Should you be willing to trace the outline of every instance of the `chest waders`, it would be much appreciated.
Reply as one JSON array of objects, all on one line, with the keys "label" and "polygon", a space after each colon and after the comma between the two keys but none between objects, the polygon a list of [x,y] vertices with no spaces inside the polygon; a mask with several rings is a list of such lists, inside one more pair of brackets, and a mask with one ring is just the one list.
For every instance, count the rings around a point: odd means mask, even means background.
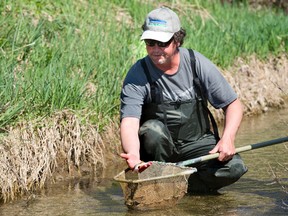
[{"label": "chest waders", "polygon": [[[156,131],[156,133],[151,133],[147,142],[144,138],[144,146],[140,146],[140,154],[143,160],[155,160],[171,162],[179,161],[179,158],[183,152],[182,150],[178,151],[180,149],[186,148],[185,143],[189,146],[184,152],[185,159],[194,158],[189,153],[194,152],[194,145],[204,145],[205,155],[214,145],[220,139],[216,123],[212,115],[207,106],[207,101],[202,90],[200,81],[196,73],[195,60],[194,52],[189,49],[193,79],[193,83],[196,93],[196,98],[188,101],[180,101],[167,103],[163,102],[163,98],[162,89],[156,83],[152,81],[151,77],[144,59],[141,60],[141,63],[151,87],[151,102],[143,105],[142,111],[140,133],[140,141],[145,135],[145,124],[151,121],[161,122],[164,128],[160,127],[156,127],[149,123],[150,131]],[[189,177],[188,184],[188,193],[213,193],[223,187],[231,184],[237,181],[247,170],[239,154],[236,154],[231,160],[225,162],[221,162],[216,159],[200,164],[196,166],[198,171]],[[209,117],[215,134],[211,136],[210,126]],[[208,132],[210,135],[205,138],[200,138]],[[212,147],[208,143],[214,143]],[[196,151],[196,154],[201,153]],[[168,133],[161,131],[167,131]],[[160,134],[160,139],[158,138]]]},{"label": "chest waders", "polygon": [[145,122],[151,119],[155,119],[161,121],[167,128],[174,142],[183,141],[195,141],[202,137],[206,133],[210,132],[210,126],[209,117],[212,124],[215,137],[218,142],[219,136],[217,125],[212,115],[207,106],[206,98],[204,96],[201,86],[201,84],[196,72],[195,61],[195,56],[193,51],[189,49],[189,54],[190,54],[193,82],[196,91],[196,95],[195,99],[188,100],[184,101],[168,102],[163,102],[163,95],[162,90],[160,86],[158,86],[156,82],[152,82],[152,79],[145,61],[144,59],[141,60],[142,68],[143,66],[147,78],[151,87],[151,103],[145,103],[142,108],[141,125]]}]

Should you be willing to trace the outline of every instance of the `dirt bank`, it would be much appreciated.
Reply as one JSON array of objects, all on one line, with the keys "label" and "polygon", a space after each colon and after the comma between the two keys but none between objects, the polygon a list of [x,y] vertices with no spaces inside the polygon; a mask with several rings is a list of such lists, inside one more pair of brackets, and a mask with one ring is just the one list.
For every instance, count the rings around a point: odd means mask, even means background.
[{"label": "dirt bank", "polygon": [[[254,56],[251,56],[248,60],[238,59],[235,62],[233,66],[223,71],[224,75],[237,93],[244,106],[244,113],[246,116],[257,115],[275,108],[280,108],[284,106],[285,101],[288,97],[288,57],[287,53],[277,57],[271,57],[265,62],[258,59]],[[223,113],[219,110],[212,110],[218,122],[223,119]]]},{"label": "dirt bank", "polygon": [[0,137],[0,200],[7,201],[15,199],[22,195],[30,194],[42,187],[48,182],[51,182],[81,177],[88,174],[92,178],[96,178],[103,173],[104,163],[105,146],[95,125],[81,124],[79,119],[72,111],[64,110],[62,112],[56,113],[52,117],[43,119],[36,119],[32,121],[22,122],[16,126],[8,129],[6,136]]}]

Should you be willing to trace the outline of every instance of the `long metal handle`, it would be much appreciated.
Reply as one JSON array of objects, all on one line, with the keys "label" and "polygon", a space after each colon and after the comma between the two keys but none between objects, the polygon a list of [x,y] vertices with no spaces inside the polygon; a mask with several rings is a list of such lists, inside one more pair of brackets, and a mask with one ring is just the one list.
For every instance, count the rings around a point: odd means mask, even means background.
[{"label": "long metal handle", "polygon": [[[288,137],[282,137],[284,138],[280,138],[267,141],[253,144],[240,147],[235,149],[236,153],[244,152],[247,151],[255,149],[269,146],[282,143],[288,141]],[[187,160],[176,163],[177,165],[182,166],[192,165],[198,163],[198,162],[207,161],[213,159],[215,159],[219,157],[219,153],[213,153],[215,154],[211,154],[199,157],[192,159]]]}]

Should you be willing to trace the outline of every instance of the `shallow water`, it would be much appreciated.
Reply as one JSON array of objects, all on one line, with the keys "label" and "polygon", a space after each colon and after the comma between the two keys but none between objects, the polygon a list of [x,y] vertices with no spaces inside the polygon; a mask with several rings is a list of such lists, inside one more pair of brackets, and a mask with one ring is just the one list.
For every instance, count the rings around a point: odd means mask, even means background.
[{"label": "shallow water", "polygon": [[[27,198],[1,205],[0,208],[0,215],[11,216],[38,216],[54,215],[52,216],[109,215],[125,216],[140,215],[222,215],[232,216],[245,215],[288,215],[288,143],[271,146],[242,153],[241,154],[249,170],[239,181],[232,185],[224,188],[219,191],[221,195],[197,196],[186,196],[174,207],[163,210],[159,210],[138,212],[128,210],[124,204],[124,199],[120,185],[112,180],[113,176],[120,172],[123,168],[115,168],[107,170],[104,178],[97,182],[84,179],[72,182],[63,182],[53,185],[42,191]],[[281,137],[288,136],[288,109],[284,109],[271,113],[269,113],[256,117],[244,119],[237,138],[236,145],[238,147]]]}]

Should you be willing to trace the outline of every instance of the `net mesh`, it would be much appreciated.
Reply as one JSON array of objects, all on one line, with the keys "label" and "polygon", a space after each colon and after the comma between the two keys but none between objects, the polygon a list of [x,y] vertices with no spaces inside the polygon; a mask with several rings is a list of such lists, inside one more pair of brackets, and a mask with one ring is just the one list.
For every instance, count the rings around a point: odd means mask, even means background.
[{"label": "net mesh", "polygon": [[161,208],[174,206],[185,194],[187,190],[188,185],[187,180],[190,174],[196,172],[196,168],[184,167],[180,167],[173,164],[157,162],[153,162],[151,166],[141,173],[135,173],[128,169],[123,171],[113,178],[119,182],[122,188],[125,200],[126,206],[130,209],[134,209],[141,210]]}]

